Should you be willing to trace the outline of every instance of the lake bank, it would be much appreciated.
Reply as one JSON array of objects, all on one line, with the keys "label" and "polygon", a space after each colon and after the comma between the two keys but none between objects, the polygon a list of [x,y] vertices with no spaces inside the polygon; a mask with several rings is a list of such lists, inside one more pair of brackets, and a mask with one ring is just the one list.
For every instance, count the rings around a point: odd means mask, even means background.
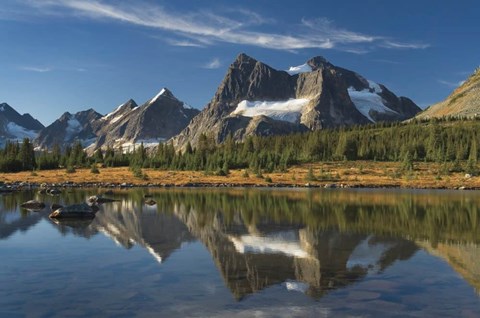
[{"label": "lake bank", "polygon": [[249,170],[241,169],[237,170],[231,169],[228,176],[220,176],[199,171],[167,171],[151,169],[143,169],[141,177],[136,177],[127,167],[111,168],[99,168],[100,174],[90,173],[90,169],[78,169],[72,173],[68,173],[65,169],[12,173],[1,173],[0,178],[6,185],[14,187],[38,187],[42,185],[62,187],[95,187],[106,188],[129,187],[313,187],[336,188],[401,188],[424,189],[480,189],[480,177],[467,174],[463,172],[447,172],[442,164],[434,163],[415,163],[413,170],[402,170],[402,163],[391,162],[354,161],[356,162],[326,162],[293,166],[285,172],[262,173],[258,175]]}]

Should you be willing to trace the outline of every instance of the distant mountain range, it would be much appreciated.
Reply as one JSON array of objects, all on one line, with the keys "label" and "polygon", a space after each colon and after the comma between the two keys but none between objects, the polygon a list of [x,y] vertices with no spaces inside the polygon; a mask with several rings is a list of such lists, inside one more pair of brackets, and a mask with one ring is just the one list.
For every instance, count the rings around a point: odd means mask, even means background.
[{"label": "distant mountain range", "polygon": [[443,101],[429,107],[419,114],[418,113],[417,118],[422,119],[445,117],[473,117],[480,116],[480,67],[470,76]]},{"label": "distant mountain range", "polygon": [[144,104],[139,107],[132,98],[119,106],[109,114],[103,116],[91,109],[73,114],[65,113],[56,121],[41,131],[35,141],[36,146],[41,149],[51,148],[56,144],[63,146],[71,144],[75,141],[80,141],[87,151],[92,152],[96,149],[110,147],[128,152],[141,143],[147,146],[156,146],[160,142],[168,140],[185,128],[193,117],[200,112],[196,109],[192,108],[180,101],[167,89],[163,88],[159,93]]},{"label": "distant mountain range", "polygon": [[184,148],[188,142],[195,146],[202,134],[207,134],[220,143],[230,134],[236,140],[241,140],[250,135],[263,135],[286,134],[332,127],[367,124],[379,121],[400,121],[411,118],[422,110],[407,97],[398,97],[383,85],[371,81],[352,71],[335,66],[322,57],[314,57],[304,64],[285,71],[276,69],[241,53],[229,67],[213,98],[202,111],[190,107],[175,97],[172,92],[164,88],[152,98],[140,106],[130,99],[104,116],[92,109],[71,114],[67,112],[46,128],[28,114],[20,115],[5,103],[0,105],[0,135],[3,140],[12,139],[32,138],[38,149],[50,149],[56,144],[64,147],[78,140],[91,153],[96,149],[110,147],[131,151],[135,145],[142,143],[148,147],[171,139],[176,147]]}]

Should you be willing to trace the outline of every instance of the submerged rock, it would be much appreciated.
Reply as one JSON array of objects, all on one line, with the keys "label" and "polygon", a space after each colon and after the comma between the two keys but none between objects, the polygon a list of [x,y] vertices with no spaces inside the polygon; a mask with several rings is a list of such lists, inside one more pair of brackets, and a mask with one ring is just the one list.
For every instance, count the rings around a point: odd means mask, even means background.
[{"label": "submerged rock", "polygon": [[93,207],[85,203],[80,204],[76,204],[60,208],[56,210],[49,215],[50,218],[94,218],[97,210]]},{"label": "submerged rock", "polygon": [[157,203],[156,201],[152,199],[149,199],[145,201],[145,204],[151,206],[155,205]]},{"label": "submerged rock", "polygon": [[107,198],[105,198],[101,196],[92,196],[88,198],[88,202],[93,203],[101,204],[102,203],[114,202],[118,200]]},{"label": "submerged rock", "polygon": [[22,203],[20,206],[23,208],[31,210],[43,210],[41,209],[45,208],[45,204],[36,200],[29,200],[29,201]]},{"label": "submerged rock", "polygon": [[62,191],[56,188],[50,188],[52,189],[47,189],[46,192],[47,194],[52,195],[58,195],[62,193]]}]

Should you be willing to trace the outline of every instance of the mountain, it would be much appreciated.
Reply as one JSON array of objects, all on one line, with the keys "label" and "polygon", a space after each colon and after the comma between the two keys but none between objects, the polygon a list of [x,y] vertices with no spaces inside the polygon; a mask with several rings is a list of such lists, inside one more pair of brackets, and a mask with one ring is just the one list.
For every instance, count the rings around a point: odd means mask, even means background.
[{"label": "mountain", "polygon": [[0,103],[0,142],[2,145],[8,140],[17,140],[21,141],[23,138],[27,138],[34,139],[37,135],[40,130],[44,127],[39,121],[35,119],[28,113],[21,115],[14,109],[6,103]]},{"label": "mountain", "polygon": [[103,116],[91,109],[74,114],[66,113],[53,123],[41,131],[36,141],[36,145],[41,149],[50,148],[57,143],[63,147],[77,140],[91,153],[96,149],[110,147],[127,151],[133,150],[134,146],[143,143],[147,146],[155,146],[161,141],[167,140],[176,135],[187,126],[190,121],[199,111],[190,107],[176,98],[167,88],[163,88],[159,93],[139,107],[132,98],[119,106],[109,114]]},{"label": "mountain", "polygon": [[417,115],[417,118],[422,119],[426,119],[434,117],[474,117],[480,115],[480,66],[471,76],[456,89],[443,101],[429,107],[424,111]]},{"label": "mountain", "polygon": [[140,143],[156,145],[161,141],[165,141],[176,135],[187,126],[191,119],[199,113],[199,111],[190,107],[176,98],[167,88],[163,88],[159,93],[144,104],[139,106],[132,100],[127,101],[112,112],[102,117],[97,125],[99,129],[95,132],[98,137],[95,143],[92,147],[96,149],[108,146],[116,148],[122,148],[127,151],[132,150],[133,146]]},{"label": "mountain", "polygon": [[189,142],[195,146],[201,134],[205,133],[213,135],[217,142],[221,142],[230,134],[238,141],[251,134],[266,135],[279,134],[359,124],[366,124],[378,121],[398,121],[410,118],[421,110],[417,105],[408,98],[396,96],[383,85],[367,80],[357,73],[335,66],[322,57],[314,57],[301,66],[291,68],[287,71],[277,70],[242,53],[236,59],[231,65],[211,102],[204,109],[173,141],[177,147],[183,147]]},{"label": "mountain", "polygon": [[58,119],[48,126],[41,130],[35,142],[36,146],[42,149],[50,148],[56,144],[62,147],[70,145],[76,141],[80,141],[85,148],[90,145],[97,139],[94,130],[95,122],[103,116],[92,109],[84,111],[81,111],[74,114],[66,112]]}]

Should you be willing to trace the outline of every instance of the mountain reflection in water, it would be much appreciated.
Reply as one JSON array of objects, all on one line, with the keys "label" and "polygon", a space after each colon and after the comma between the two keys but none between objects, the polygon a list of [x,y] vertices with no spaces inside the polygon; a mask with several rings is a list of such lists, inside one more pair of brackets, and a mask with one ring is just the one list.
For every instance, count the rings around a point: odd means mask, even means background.
[{"label": "mountain reflection in water", "polygon": [[[0,215],[0,239],[7,239],[18,231],[26,232],[44,218],[64,235],[70,234],[87,238],[103,234],[128,250],[136,244],[146,249],[158,263],[168,262],[169,256],[183,244],[198,240],[207,248],[226,285],[237,300],[271,286],[282,284],[287,290],[302,292],[316,299],[333,290],[345,287],[363,279],[370,273],[380,273],[396,262],[410,259],[420,249],[443,259],[476,290],[480,290],[480,236],[477,231],[480,220],[480,199],[471,193],[397,191],[394,196],[390,191],[281,191],[238,189],[234,190],[157,190],[136,189],[128,191],[118,190],[111,196],[121,201],[102,205],[94,221],[49,221],[47,209],[37,212],[17,211],[19,203],[33,198],[50,203],[68,204],[83,201],[96,191],[74,191],[58,197],[49,197],[27,192],[3,196]],[[145,206],[143,196],[148,192],[158,204],[154,208]]]}]

